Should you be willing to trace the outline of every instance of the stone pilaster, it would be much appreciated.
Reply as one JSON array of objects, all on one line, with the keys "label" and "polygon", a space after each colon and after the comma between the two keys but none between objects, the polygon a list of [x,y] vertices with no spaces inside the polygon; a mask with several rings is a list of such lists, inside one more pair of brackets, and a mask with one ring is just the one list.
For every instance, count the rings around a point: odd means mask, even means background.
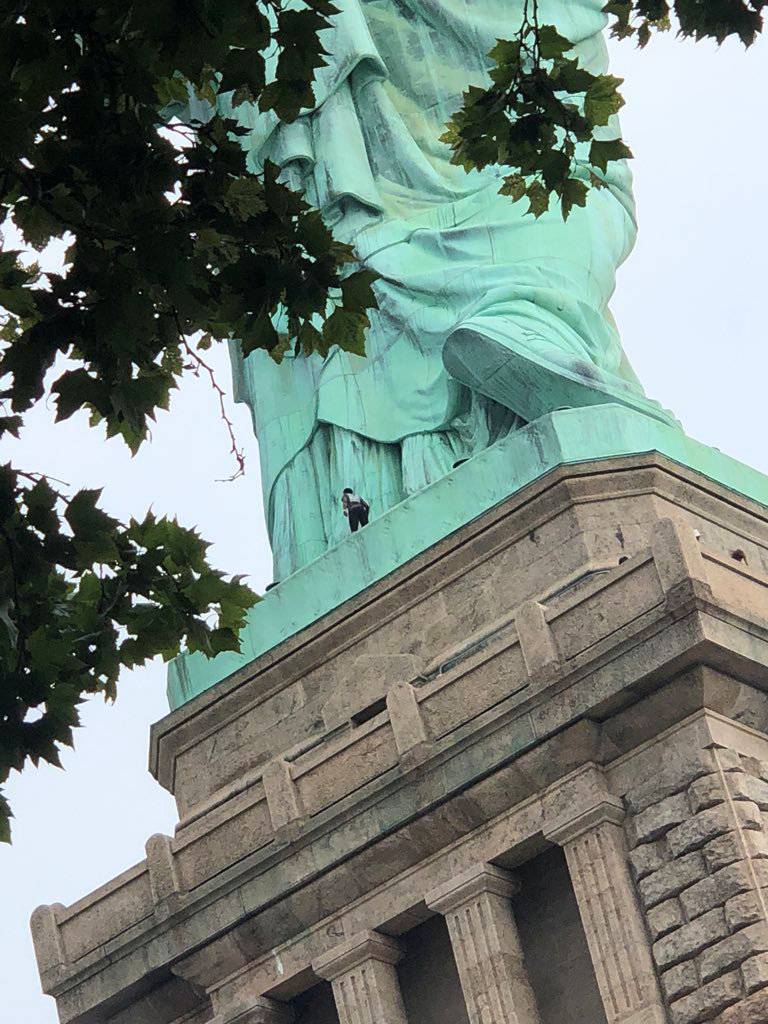
[{"label": "stone pilaster", "polygon": [[608,792],[602,772],[595,765],[588,765],[551,788],[544,798],[545,836],[563,848],[566,858],[608,1024],[664,1024],[667,1019],[660,993],[645,925],[633,889],[621,824],[624,814],[622,803]]},{"label": "stone pilaster", "polygon": [[517,892],[517,883],[510,874],[489,864],[481,864],[426,895],[426,904],[443,915],[447,923],[468,1012],[470,1024],[538,1024],[539,1016],[525,966],[517,928],[509,900]]},{"label": "stone pilaster", "polygon": [[331,981],[340,1024],[408,1024],[395,966],[402,956],[402,948],[396,940],[376,932],[369,931],[355,935],[319,958],[312,966],[317,976]]}]

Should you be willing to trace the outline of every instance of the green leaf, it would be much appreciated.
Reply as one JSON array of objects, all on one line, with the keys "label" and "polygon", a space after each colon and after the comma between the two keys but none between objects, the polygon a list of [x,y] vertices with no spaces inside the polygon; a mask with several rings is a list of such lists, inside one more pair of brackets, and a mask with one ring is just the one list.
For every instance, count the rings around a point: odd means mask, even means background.
[{"label": "green leaf", "polygon": [[362,268],[342,280],[341,285],[342,298],[345,309],[354,312],[363,312],[367,309],[376,307],[377,302],[373,286],[379,277],[378,273],[366,268]]},{"label": "green leaf", "polygon": [[506,177],[500,191],[503,194],[511,197],[514,202],[521,200],[526,195],[526,182],[524,177],[520,174],[514,174]]},{"label": "green leaf", "polygon": [[532,214],[537,219],[549,210],[550,193],[540,181],[535,180],[526,188],[526,195],[529,201],[529,210],[526,212]]},{"label": "green leaf", "polygon": [[327,347],[336,345],[343,350],[361,356],[365,356],[365,331],[370,325],[367,316],[361,313],[354,313],[342,308],[337,308],[331,315],[325,323],[322,334]]},{"label": "green leaf", "polygon": [[592,127],[606,125],[612,116],[618,112],[625,102],[618,90],[623,80],[610,75],[601,75],[596,77],[594,81],[586,91],[584,105],[584,113]]},{"label": "green leaf", "polygon": [[540,29],[538,38],[540,55],[543,60],[553,60],[564,57],[562,56],[573,48],[573,43],[568,39],[559,33],[555,27],[551,25],[543,25]]},{"label": "green leaf", "polygon": [[605,173],[607,169],[608,162],[632,158],[632,152],[620,138],[606,141],[594,140],[590,145],[589,160],[592,165]]},{"label": "green leaf", "polygon": [[264,196],[264,189],[262,183],[255,177],[243,177],[234,180],[229,186],[225,195],[224,202],[228,210],[237,218],[244,221],[263,213],[267,208]]},{"label": "green leaf", "polygon": [[565,182],[560,194],[563,219],[567,220],[574,206],[585,207],[588,195],[588,187],[586,183],[579,179],[570,177]]}]

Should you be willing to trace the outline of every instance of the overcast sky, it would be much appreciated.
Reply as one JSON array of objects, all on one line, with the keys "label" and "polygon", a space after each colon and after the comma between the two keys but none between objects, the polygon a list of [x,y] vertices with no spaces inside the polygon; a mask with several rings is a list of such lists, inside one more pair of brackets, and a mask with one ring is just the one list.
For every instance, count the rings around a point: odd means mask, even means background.
[{"label": "overcast sky", "polygon": [[[624,130],[633,152],[640,225],[640,243],[621,272],[613,309],[628,353],[648,393],[676,412],[689,434],[768,472],[768,355],[766,245],[768,237],[768,153],[765,104],[768,93],[768,40],[761,40],[747,55],[738,44],[721,48],[663,38],[639,54],[627,43],[613,45],[615,73],[626,76]],[[0,849],[0,1017],[11,1024],[55,1024],[54,1002],[41,994],[28,928],[29,913],[40,903],[70,903],[142,858],[145,839],[159,830],[171,834],[176,820],[173,801],[147,773],[148,727],[166,712],[164,669],[160,664],[124,675],[115,707],[95,700],[86,708],[76,750],[63,753],[64,772],[46,767],[14,777],[8,789],[15,813],[14,846]],[[142,512],[150,505],[159,513],[177,513],[181,522],[196,525],[213,544],[211,558],[219,568],[251,574],[251,583],[259,590],[272,578],[261,506],[256,447],[244,409],[235,409],[234,418],[248,457],[248,476],[230,485],[215,482],[231,472],[226,434],[206,382],[189,380],[157,424],[152,442],[132,461],[118,441],[106,442],[80,418],[53,428],[49,410],[37,410],[21,442],[6,445],[1,455],[79,486],[105,486],[104,506],[119,517]],[[224,350],[214,356],[223,380],[230,381]]]}]

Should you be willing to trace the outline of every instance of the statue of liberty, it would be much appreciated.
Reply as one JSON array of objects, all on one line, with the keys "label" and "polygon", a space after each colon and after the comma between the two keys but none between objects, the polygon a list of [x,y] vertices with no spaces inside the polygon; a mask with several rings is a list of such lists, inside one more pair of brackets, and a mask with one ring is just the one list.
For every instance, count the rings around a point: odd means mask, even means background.
[{"label": "statue of liberty", "polygon": [[[329,56],[315,83],[316,106],[290,125],[244,104],[236,112],[249,131],[243,141],[254,172],[268,159],[282,167],[285,180],[318,207],[338,238],[353,245],[361,265],[376,270],[379,310],[372,312],[365,359],[333,348],[327,358],[289,354],[279,366],[262,350],[243,359],[238,343],[231,347],[236,398],[249,405],[259,443],[263,492],[277,580],[282,580],[342,538],[347,530],[338,502],[345,486],[365,494],[374,518],[520,426],[558,408],[619,401],[663,419],[662,409],[646,398],[625,357],[607,306],[618,267],[634,245],[635,227],[630,173],[624,163],[611,163],[605,188],[591,190],[586,208],[576,209],[565,223],[556,206],[538,220],[526,214],[527,204],[498,194],[504,168],[468,173],[450,163],[450,150],[439,140],[466,87],[485,83],[495,39],[517,31],[523,0],[336,0],[341,9],[322,39]],[[607,69],[602,0],[539,0],[540,17],[576,43],[579,60],[594,74]],[[585,158],[575,173],[590,174]]]}]

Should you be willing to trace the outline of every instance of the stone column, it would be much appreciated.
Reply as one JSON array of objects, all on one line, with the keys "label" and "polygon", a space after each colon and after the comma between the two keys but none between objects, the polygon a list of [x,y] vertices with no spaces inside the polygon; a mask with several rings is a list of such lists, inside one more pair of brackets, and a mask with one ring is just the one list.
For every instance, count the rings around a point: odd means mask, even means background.
[{"label": "stone column", "polygon": [[395,940],[378,932],[368,931],[358,934],[326,953],[311,965],[316,975],[331,982],[339,1018],[340,1024],[408,1024],[395,968],[403,953],[401,945]]},{"label": "stone column", "polygon": [[544,797],[544,835],[564,850],[608,1024],[666,1024],[667,1020],[652,959],[649,941],[632,885],[621,823],[625,815],[621,801],[608,792],[602,771],[594,765],[588,765],[554,785]]},{"label": "stone column", "polygon": [[448,926],[455,958],[471,1024],[539,1024],[539,1015],[525,966],[517,928],[509,900],[519,889],[511,874],[489,864],[480,864],[426,895],[426,904],[444,916]]}]

